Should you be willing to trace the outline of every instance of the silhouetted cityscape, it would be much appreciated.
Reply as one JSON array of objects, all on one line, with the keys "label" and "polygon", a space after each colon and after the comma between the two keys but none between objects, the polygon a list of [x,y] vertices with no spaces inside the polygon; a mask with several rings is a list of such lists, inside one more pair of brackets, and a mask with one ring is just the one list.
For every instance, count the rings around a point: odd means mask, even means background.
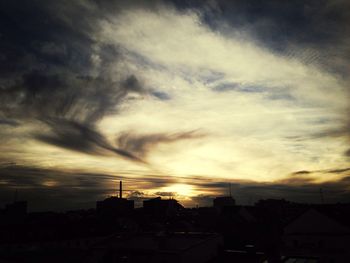
[{"label": "silhouetted cityscape", "polygon": [[62,212],[27,212],[27,201],[15,201],[0,211],[0,262],[104,262],[109,263],[130,262],[157,262],[161,263],[180,262],[284,262],[288,263],[307,262],[319,263],[328,262],[350,262],[350,204],[307,204],[293,203],[283,199],[270,199],[260,200],[252,206],[244,206],[237,204],[232,196],[222,196],[214,198],[212,207],[184,208],[175,198],[163,199],[159,197],[143,201],[143,207],[134,208],[134,201],[123,198],[122,182],[120,182],[119,194],[96,202],[96,209],[81,210]]}]

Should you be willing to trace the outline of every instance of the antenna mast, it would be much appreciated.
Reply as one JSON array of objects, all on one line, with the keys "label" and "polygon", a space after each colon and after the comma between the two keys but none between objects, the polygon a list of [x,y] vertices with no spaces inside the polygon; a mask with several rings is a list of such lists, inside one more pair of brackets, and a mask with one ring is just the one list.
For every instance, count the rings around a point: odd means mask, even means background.
[{"label": "antenna mast", "polygon": [[122,199],[122,181],[120,181],[119,184],[119,198]]}]

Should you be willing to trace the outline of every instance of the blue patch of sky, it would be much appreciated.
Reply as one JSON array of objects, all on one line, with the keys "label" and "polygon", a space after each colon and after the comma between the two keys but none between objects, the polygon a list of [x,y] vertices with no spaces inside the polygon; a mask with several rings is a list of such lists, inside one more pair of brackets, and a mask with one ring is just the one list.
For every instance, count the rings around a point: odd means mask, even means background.
[{"label": "blue patch of sky", "polygon": [[142,66],[146,68],[150,68],[161,71],[168,70],[168,68],[167,67],[163,65],[158,63],[154,63],[151,59],[147,58],[147,57],[140,54],[139,53],[128,50],[124,50],[127,54],[128,55],[136,61],[138,65]]},{"label": "blue patch of sky", "polygon": [[316,124],[320,124],[320,125],[324,124],[328,124],[329,123],[334,122],[334,119],[322,117],[318,118],[314,119],[316,120],[311,121],[311,123]]},{"label": "blue patch of sky", "polygon": [[164,92],[160,91],[154,91],[153,90],[152,95],[160,100],[164,101],[169,100],[171,99],[170,95]]},{"label": "blue patch of sky", "polygon": [[290,94],[288,93],[279,92],[275,92],[270,94],[267,96],[267,99],[272,100],[283,100],[292,101],[296,101],[296,98]]},{"label": "blue patch of sky", "polygon": [[[191,10],[198,14],[202,23],[206,25],[214,31],[225,31],[220,33],[226,34],[225,30],[247,31],[251,35],[262,45],[271,50],[280,54],[284,54],[292,44],[299,45],[319,45],[330,40],[336,40],[341,36],[339,28],[343,29],[347,24],[344,20],[345,15],[341,15],[347,11],[342,11],[341,5],[336,5],[331,8],[327,8],[327,6],[320,6],[319,1],[268,1],[254,0],[250,1],[240,0],[235,1],[223,0],[217,0],[214,5],[206,1],[190,0],[183,1],[179,0],[167,0],[176,6],[180,11]],[[320,24],[324,26],[320,30]],[[226,28],[221,25],[228,25]]]},{"label": "blue patch of sky", "polygon": [[188,73],[189,72],[183,71],[179,73],[182,75],[181,76],[184,80],[190,84],[194,84],[195,82],[195,78]]},{"label": "blue patch of sky", "polygon": [[210,71],[205,74],[201,75],[201,81],[205,84],[211,84],[218,81],[223,79],[225,76],[225,74],[221,72],[214,71]]},{"label": "blue patch of sky", "polygon": [[264,86],[254,85],[243,85],[236,83],[224,83],[217,85],[211,89],[214,91],[219,92],[221,92],[234,91],[250,93],[261,93],[266,92],[266,88],[262,87]]},{"label": "blue patch of sky", "polygon": [[301,101],[296,98],[286,90],[282,89],[271,89],[267,87],[260,85],[243,85],[238,83],[230,82],[221,83],[212,87],[212,91],[217,92],[239,92],[249,94],[262,94],[264,99],[265,100],[273,102],[274,101],[283,101],[285,104],[285,106],[294,106],[296,105],[305,107],[310,106],[308,103]]}]

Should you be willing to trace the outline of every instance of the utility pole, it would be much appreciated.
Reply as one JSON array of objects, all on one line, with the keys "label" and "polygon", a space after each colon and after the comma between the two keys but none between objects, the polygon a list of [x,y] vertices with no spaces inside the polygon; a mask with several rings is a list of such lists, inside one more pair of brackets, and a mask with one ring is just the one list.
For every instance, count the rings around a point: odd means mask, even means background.
[{"label": "utility pole", "polygon": [[119,198],[122,199],[122,181],[120,181],[119,184]]}]

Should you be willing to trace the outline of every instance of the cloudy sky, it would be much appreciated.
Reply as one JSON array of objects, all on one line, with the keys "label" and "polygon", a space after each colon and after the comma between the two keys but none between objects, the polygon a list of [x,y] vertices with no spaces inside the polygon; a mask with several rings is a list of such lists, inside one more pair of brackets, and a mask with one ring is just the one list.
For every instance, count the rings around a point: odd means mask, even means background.
[{"label": "cloudy sky", "polygon": [[283,198],[300,202],[321,202],[320,188],[326,202],[350,202],[350,77],[350,5],[346,0],[296,1],[283,2],[276,0],[198,1],[104,1],[96,0],[58,1],[30,0],[20,1],[6,0],[0,2],[0,197],[2,204],[12,201],[17,190],[19,199],[28,200],[30,210],[58,210],[93,207],[95,201],[115,194],[119,180],[123,180],[128,196],[138,201],[155,196],[174,196],[187,206],[208,205],[213,196],[228,194],[229,182],[238,204],[250,204],[262,198]]}]

